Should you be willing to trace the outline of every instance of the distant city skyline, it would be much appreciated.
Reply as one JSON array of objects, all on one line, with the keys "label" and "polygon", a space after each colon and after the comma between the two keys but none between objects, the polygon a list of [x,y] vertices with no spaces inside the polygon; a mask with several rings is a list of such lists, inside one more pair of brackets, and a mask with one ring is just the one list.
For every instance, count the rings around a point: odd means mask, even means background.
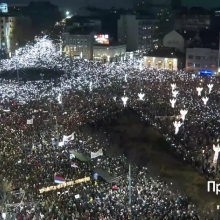
[{"label": "distant city skyline", "polygon": [[[76,9],[80,7],[89,6],[87,5],[91,6],[103,8],[110,8],[114,6],[118,8],[121,7],[127,8],[131,8],[133,4],[132,5],[133,0],[113,0],[109,1],[101,0],[63,0],[64,1],[56,0],[51,0],[50,2],[58,6],[63,9]],[[203,7],[207,8],[220,7],[220,2],[216,1],[199,0],[182,0],[182,4],[189,7],[196,6]],[[2,0],[2,3],[15,4],[27,4],[31,1],[29,0]],[[41,0],[35,0],[38,1],[43,1]]]}]

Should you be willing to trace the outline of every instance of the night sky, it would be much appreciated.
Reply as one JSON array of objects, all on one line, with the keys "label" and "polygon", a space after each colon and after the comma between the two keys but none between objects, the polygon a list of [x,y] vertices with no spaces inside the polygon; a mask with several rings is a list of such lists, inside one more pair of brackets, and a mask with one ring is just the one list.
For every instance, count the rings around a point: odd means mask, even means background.
[{"label": "night sky", "polygon": [[[51,0],[51,2],[55,4],[64,9],[72,9],[70,8],[76,9],[76,8],[88,5],[100,7],[107,8],[114,6],[119,7],[131,7],[132,3],[132,0],[86,0]],[[194,1],[196,4],[196,6],[201,6],[209,8],[214,7],[220,7],[220,2],[213,0],[210,1],[206,0],[182,0],[184,6],[185,5],[190,7],[191,6],[195,6]],[[4,0],[0,2],[2,2],[10,4],[22,4],[27,3],[30,1],[28,0]]]}]

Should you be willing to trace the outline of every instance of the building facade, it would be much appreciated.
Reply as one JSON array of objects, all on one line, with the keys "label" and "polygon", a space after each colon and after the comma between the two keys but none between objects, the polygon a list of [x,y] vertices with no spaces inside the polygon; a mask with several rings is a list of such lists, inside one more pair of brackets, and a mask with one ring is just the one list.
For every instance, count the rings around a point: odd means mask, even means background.
[{"label": "building facade", "polygon": [[93,50],[93,59],[96,60],[104,62],[114,62],[121,61],[125,60],[126,52],[126,45],[94,45]]},{"label": "building facade", "polygon": [[122,15],[118,21],[118,40],[120,43],[125,44],[128,51],[132,51],[141,50],[145,51],[152,47],[153,45],[153,40],[154,30],[158,28],[157,24],[158,20],[148,17],[138,17],[135,15]]},{"label": "building facade", "polygon": [[211,16],[207,14],[185,14],[176,18],[175,23],[175,29],[187,31],[199,30],[208,29],[210,28],[211,20]]},{"label": "building facade", "polygon": [[9,13],[3,13],[1,14],[0,15],[0,45],[1,51],[4,51],[8,56],[10,53],[14,53],[14,52],[19,46],[23,46],[24,45],[31,39],[33,39],[31,35],[31,22],[29,18],[18,15],[14,15]]},{"label": "building facade", "polygon": [[65,54],[75,59],[83,59],[92,60],[93,58],[93,51],[94,37],[94,33],[92,32],[88,32],[74,33],[72,34],[68,32],[62,34],[64,51]]},{"label": "building facade", "polygon": [[65,29],[66,29],[65,31],[67,32],[72,29],[78,27],[84,28],[85,27],[89,27],[95,31],[96,32],[100,33],[102,29],[102,24],[101,20],[95,19],[87,19],[81,18],[83,19],[78,18],[77,22],[75,16],[74,19],[72,22],[67,22]]},{"label": "building facade", "polygon": [[220,8],[212,10],[211,17],[211,29],[214,30],[218,30],[219,32],[220,28]]},{"label": "building facade", "polygon": [[149,67],[158,68],[158,69],[160,68],[174,70],[178,70],[178,58],[172,58],[160,57],[144,56],[144,63],[145,67]]},{"label": "building facade", "polygon": [[148,13],[149,14],[154,15],[158,15],[156,14],[160,13],[161,9],[170,8],[175,9],[179,9],[181,5],[181,0],[133,0],[133,7],[137,12],[142,11],[144,11]]},{"label": "building facade", "polygon": [[184,52],[185,42],[184,38],[177,32],[174,30],[172,31],[166,35],[164,36],[163,41],[163,45],[164,47],[168,47],[177,49],[182,52]]},{"label": "building facade", "polygon": [[186,71],[193,71],[198,72],[202,70],[207,70],[212,71],[217,73],[218,71],[218,64],[219,54],[219,50],[215,50],[208,48],[187,48],[186,51]]},{"label": "building facade", "polygon": [[8,5],[5,3],[1,3],[0,6],[0,12],[3,13],[8,13]]}]

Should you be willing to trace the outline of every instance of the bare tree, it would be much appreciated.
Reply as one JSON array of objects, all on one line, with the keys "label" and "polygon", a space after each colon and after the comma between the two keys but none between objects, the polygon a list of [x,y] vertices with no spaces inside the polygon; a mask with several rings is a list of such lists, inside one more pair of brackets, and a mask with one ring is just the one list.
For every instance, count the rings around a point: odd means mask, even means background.
[{"label": "bare tree", "polygon": [[4,209],[6,203],[8,199],[8,197],[9,195],[12,190],[12,186],[11,182],[4,180],[4,179],[1,175],[0,177],[0,205],[1,209]]}]

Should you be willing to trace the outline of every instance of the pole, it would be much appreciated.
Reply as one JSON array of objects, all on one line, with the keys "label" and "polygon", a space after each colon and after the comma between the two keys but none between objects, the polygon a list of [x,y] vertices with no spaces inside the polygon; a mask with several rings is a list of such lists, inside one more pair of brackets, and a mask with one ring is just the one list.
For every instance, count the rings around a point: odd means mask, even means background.
[{"label": "pole", "polygon": [[[52,126],[52,109],[51,105],[52,99],[52,94],[51,96],[50,99],[51,97],[50,104],[49,108],[50,106],[50,121]],[[52,93],[53,86],[52,83],[52,77],[51,79],[51,95]]]},{"label": "pole", "polygon": [[50,112],[50,121],[52,125],[52,112],[51,103],[51,99],[50,101],[50,106],[49,104]]},{"label": "pole", "polygon": [[219,68],[220,59],[219,61],[220,57],[220,32],[219,35],[219,42],[218,55],[218,64],[217,69],[218,67],[217,72],[219,75],[219,70],[220,66]]},{"label": "pole", "polygon": [[62,113],[64,108],[63,107],[63,97],[61,92],[61,103],[62,111]]},{"label": "pole", "polygon": [[132,203],[131,198],[131,166],[129,163],[129,204],[131,207],[131,201]]},{"label": "pole", "polygon": [[57,141],[59,141],[59,135],[58,128],[57,117],[55,115],[56,123],[56,133]]},{"label": "pole", "polygon": [[220,206],[218,204],[217,206],[217,211],[216,216],[216,220],[219,220],[219,212]]},{"label": "pole", "polygon": [[16,65],[17,77],[18,85],[19,83],[19,74],[17,61],[16,60]]}]

